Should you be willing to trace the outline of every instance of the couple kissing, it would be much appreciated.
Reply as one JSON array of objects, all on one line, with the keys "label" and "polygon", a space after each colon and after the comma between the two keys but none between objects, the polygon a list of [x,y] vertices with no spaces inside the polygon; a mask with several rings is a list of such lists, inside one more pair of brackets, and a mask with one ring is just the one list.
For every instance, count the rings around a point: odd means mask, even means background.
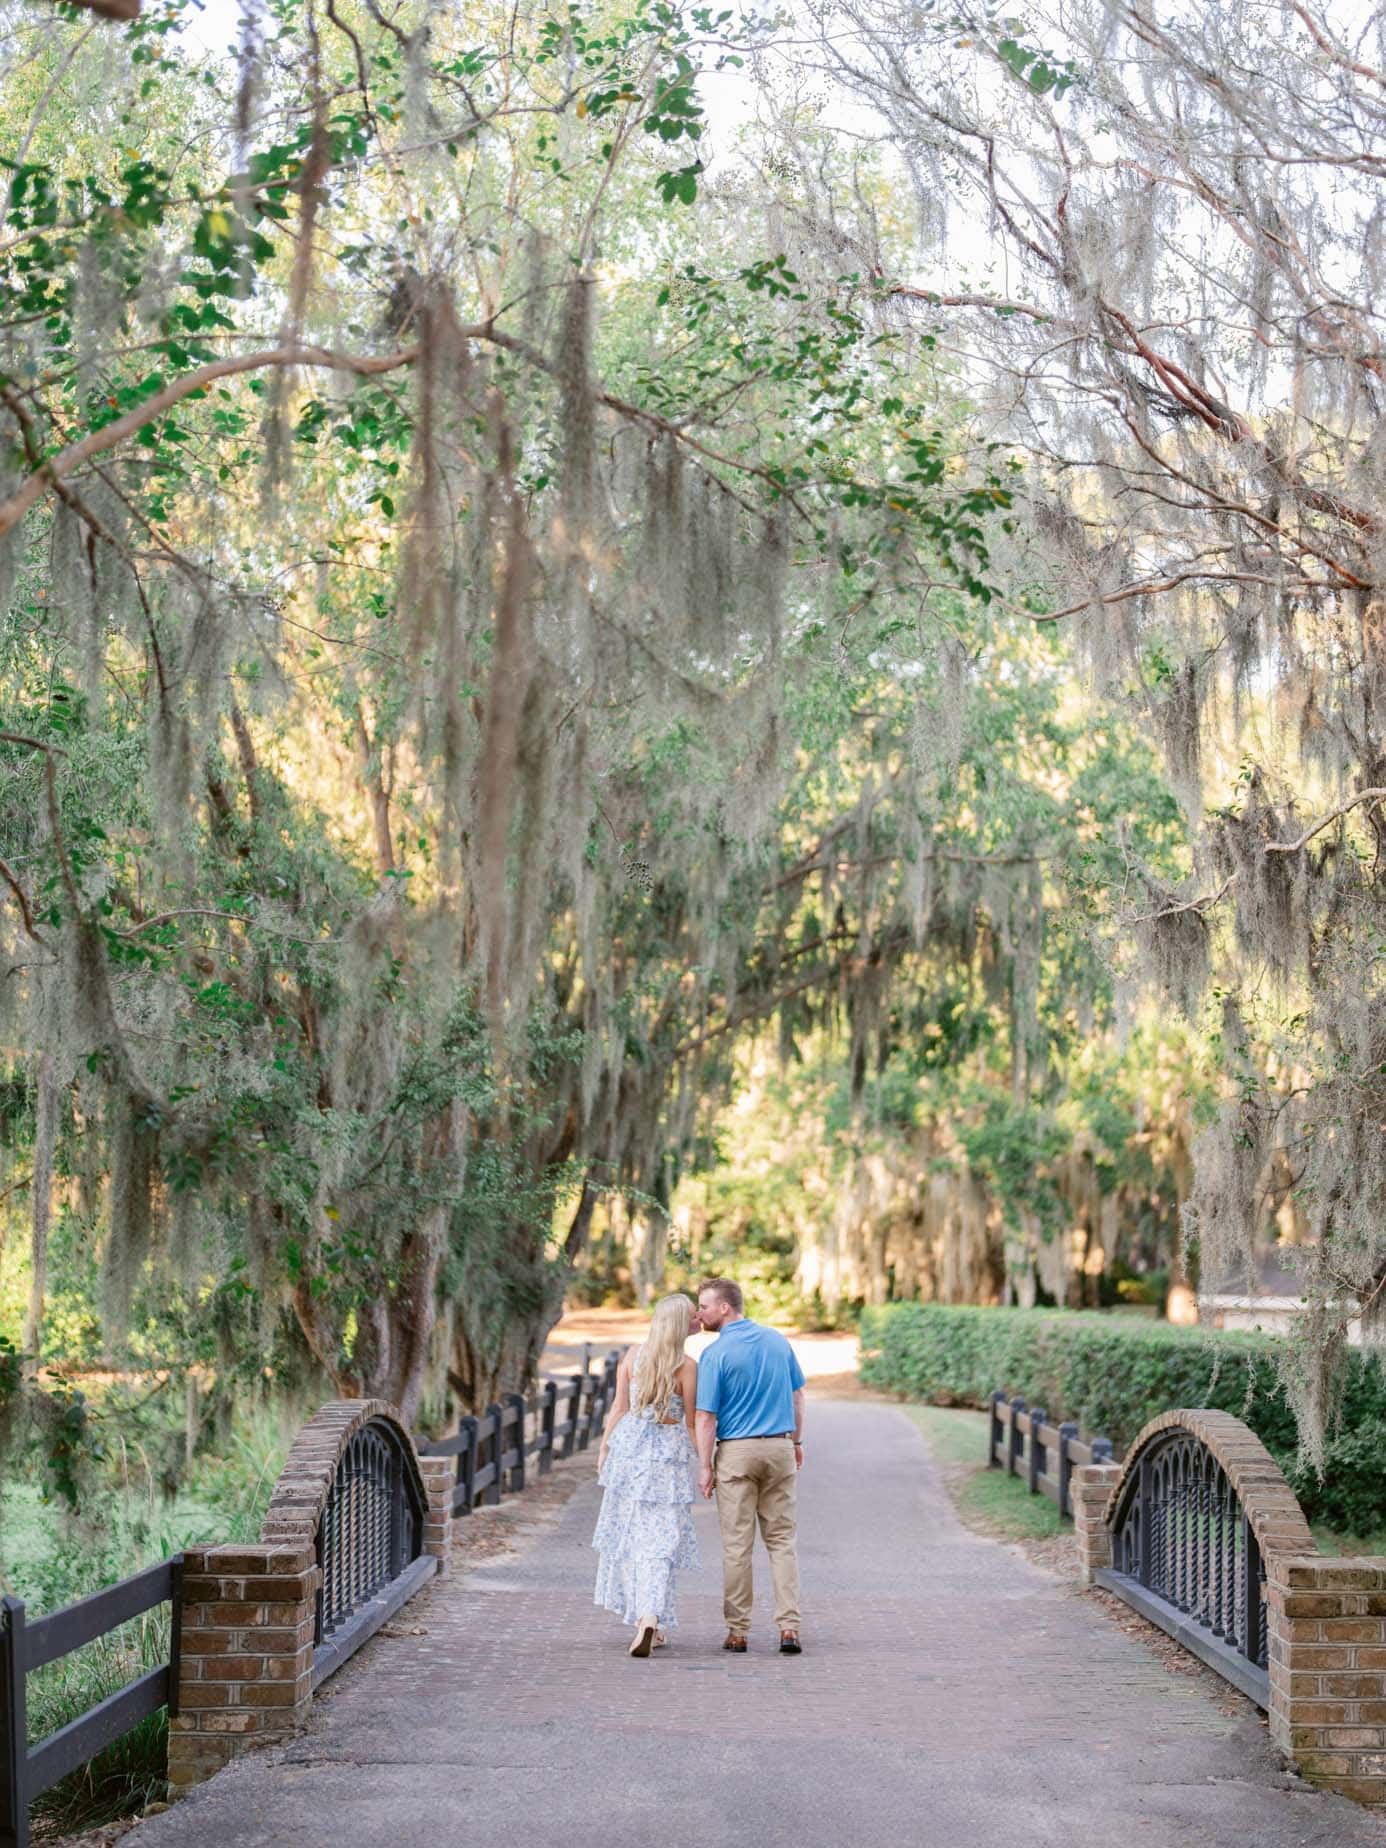
[{"label": "couple kissing", "polygon": [[[691,1511],[696,1492],[716,1503],[722,1542],[726,1652],[746,1653],[752,1613],[752,1551],[758,1525],[769,1556],[780,1653],[801,1654],[796,1524],[797,1473],[803,1462],[803,1372],[785,1336],[745,1317],[741,1287],[728,1278],[712,1278],[701,1287],[696,1307],[681,1293],[658,1303],[644,1343],[628,1351],[621,1364],[599,1454],[599,1478],[604,1494],[592,1544],[599,1554],[594,1600],[636,1630],[628,1654],[647,1658],[676,1626],[675,1574],[699,1564]],[[701,1329],[718,1337],[698,1362],[685,1353],[685,1343]]]}]

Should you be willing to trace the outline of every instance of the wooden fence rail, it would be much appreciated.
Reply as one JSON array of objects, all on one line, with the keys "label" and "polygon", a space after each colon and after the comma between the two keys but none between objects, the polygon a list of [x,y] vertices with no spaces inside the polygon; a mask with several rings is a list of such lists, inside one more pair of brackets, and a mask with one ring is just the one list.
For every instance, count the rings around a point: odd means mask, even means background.
[{"label": "wooden fence rail", "polygon": [[[22,1601],[6,1595],[0,1612],[0,1848],[27,1848],[29,1803],[162,1707],[176,1710],[179,1591],[183,1557],[179,1554],[47,1616],[28,1621]],[[31,1748],[27,1735],[26,1675],[94,1641],[132,1619],[166,1602],[173,1605],[168,1660],[149,1668],[126,1685]]]},{"label": "wooden fence rail", "polygon": [[1070,1489],[1073,1468],[1095,1463],[1116,1461],[1112,1443],[1103,1435],[1084,1441],[1075,1422],[1051,1423],[1043,1407],[1028,1408],[1020,1396],[1009,1399],[1000,1388],[991,1394],[987,1465],[1024,1478],[1031,1494],[1043,1493],[1056,1503],[1061,1517],[1073,1517]]},{"label": "wooden fence rail", "polygon": [[478,1505],[497,1505],[505,1493],[521,1493],[527,1484],[529,1459],[536,1458],[538,1474],[547,1474],[556,1458],[565,1458],[588,1447],[614,1397],[621,1351],[611,1350],[598,1373],[584,1372],[558,1380],[550,1379],[530,1398],[515,1393],[478,1415],[463,1415],[454,1435],[418,1446],[423,1457],[456,1457],[457,1467],[452,1507],[455,1517],[470,1515]]}]

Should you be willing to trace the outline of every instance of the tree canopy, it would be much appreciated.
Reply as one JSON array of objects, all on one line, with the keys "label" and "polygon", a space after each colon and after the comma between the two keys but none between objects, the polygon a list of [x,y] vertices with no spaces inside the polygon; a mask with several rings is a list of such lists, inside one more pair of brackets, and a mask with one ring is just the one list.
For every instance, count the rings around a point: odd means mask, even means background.
[{"label": "tree canopy", "polygon": [[182,0],[122,20],[8,5],[0,409],[3,1137],[28,1361],[78,1348],[213,1370],[225,1385],[305,1370],[418,1411],[526,1382],[598,1222],[634,1225],[640,1282],[658,1280],[679,1185],[725,1186],[726,1100],[765,1079],[767,1048],[811,1090],[831,1144],[825,1208],[791,1207],[804,1287],[838,1298],[940,1284],[926,1178],[950,1164],[985,1233],[960,1293],[1083,1295],[1089,1259],[1182,1271],[1181,1207],[1208,1263],[1246,1252],[1276,1211],[1298,1215],[1312,1306],[1294,1376],[1310,1443],[1321,1430],[1347,1321],[1382,1288],[1376,837],[1385,778],[1377,719],[1380,57],[1316,14],[1238,8],[1168,25],[1130,7],[901,15],[841,6],[793,23],[656,0],[435,7],[299,0],[244,5],[231,53],[200,51]]}]

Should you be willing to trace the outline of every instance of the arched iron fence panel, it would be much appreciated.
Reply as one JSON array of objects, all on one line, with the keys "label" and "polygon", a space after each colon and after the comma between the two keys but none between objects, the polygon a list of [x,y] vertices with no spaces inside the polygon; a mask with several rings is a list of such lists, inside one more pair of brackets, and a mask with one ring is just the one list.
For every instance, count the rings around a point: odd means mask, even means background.
[{"label": "arched iron fence panel", "polygon": [[377,1625],[383,1602],[394,1602],[391,1593],[411,1586],[423,1563],[431,1569],[432,1560],[421,1562],[424,1509],[400,1432],[386,1419],[373,1418],[352,1434],[341,1453],[321,1516],[317,1536],[317,1558],[323,1572],[317,1602],[315,1641],[319,1659],[314,1681],[339,1665]]},{"label": "arched iron fence panel", "polygon": [[1264,1709],[1268,1701],[1268,1639],[1264,1566],[1254,1530],[1228,1475],[1209,1445],[1188,1429],[1173,1428],[1156,1434],[1138,1457],[1112,1517],[1113,1567],[1095,1574],[1098,1582],[1123,1598],[1225,1676]]}]

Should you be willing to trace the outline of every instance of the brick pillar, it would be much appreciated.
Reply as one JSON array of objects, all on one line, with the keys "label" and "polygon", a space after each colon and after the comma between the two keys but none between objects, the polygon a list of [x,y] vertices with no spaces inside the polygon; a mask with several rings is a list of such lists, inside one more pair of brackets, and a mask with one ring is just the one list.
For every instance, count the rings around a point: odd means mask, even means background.
[{"label": "brick pillar", "polygon": [[456,1461],[449,1457],[420,1457],[419,1465],[427,1498],[422,1551],[438,1560],[437,1576],[447,1577],[450,1567],[453,1528],[452,1500],[456,1482]]},{"label": "brick pillar", "polygon": [[1307,1780],[1369,1804],[1386,1804],[1386,1557],[1327,1558],[1316,1554],[1271,1554],[1266,1560],[1271,1695],[1269,1718],[1271,1737]]},{"label": "brick pillar", "polygon": [[1123,1472],[1118,1464],[1099,1463],[1078,1467],[1072,1474],[1070,1492],[1082,1581],[1091,1585],[1095,1571],[1112,1565],[1111,1535],[1105,1520],[1111,1493]]},{"label": "brick pillar", "polygon": [[272,1545],[189,1548],[185,1551],[179,1653],[178,1715],[171,1720],[168,1747],[169,1782],[174,1795],[201,1781],[248,1748],[282,1736],[304,1722],[311,1700],[315,1599],[320,1575],[311,1547]]}]

